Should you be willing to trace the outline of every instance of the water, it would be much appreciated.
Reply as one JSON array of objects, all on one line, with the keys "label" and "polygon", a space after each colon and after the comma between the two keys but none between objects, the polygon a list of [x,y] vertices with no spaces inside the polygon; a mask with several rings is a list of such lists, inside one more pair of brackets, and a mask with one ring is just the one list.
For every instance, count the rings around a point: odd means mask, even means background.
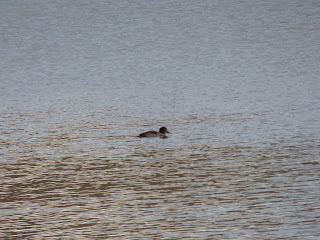
[{"label": "water", "polygon": [[[1,16],[0,145],[1,180],[0,235],[1,239],[317,239],[320,234],[320,172],[320,89],[319,72],[320,6],[319,1],[200,1],[69,1],[59,2],[31,0],[27,1],[1,1]],[[135,137],[143,131],[155,130],[165,125],[172,134],[166,139],[142,139]]]}]

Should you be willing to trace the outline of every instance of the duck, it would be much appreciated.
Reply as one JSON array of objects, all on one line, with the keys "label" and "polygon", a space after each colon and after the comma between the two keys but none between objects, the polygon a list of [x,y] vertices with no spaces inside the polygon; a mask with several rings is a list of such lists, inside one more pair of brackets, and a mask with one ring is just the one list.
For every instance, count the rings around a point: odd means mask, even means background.
[{"label": "duck", "polygon": [[166,133],[170,133],[167,129],[166,127],[161,127],[159,130],[159,132],[155,131],[148,131],[140,134],[138,137],[155,137],[166,138],[168,137],[164,134]]}]

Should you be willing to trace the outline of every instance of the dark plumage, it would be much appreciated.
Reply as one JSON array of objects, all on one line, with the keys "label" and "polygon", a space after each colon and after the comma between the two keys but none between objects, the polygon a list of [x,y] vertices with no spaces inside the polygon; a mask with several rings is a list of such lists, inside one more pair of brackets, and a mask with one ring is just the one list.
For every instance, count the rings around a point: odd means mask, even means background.
[{"label": "dark plumage", "polygon": [[168,137],[164,134],[166,133],[170,133],[167,129],[166,127],[161,127],[159,130],[159,132],[155,131],[150,131],[142,133],[137,137],[158,137],[164,138]]}]

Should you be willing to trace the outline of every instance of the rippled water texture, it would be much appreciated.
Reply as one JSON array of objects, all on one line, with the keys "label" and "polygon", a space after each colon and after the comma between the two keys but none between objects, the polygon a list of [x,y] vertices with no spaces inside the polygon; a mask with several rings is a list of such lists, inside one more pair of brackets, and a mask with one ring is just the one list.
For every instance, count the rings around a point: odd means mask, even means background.
[{"label": "rippled water texture", "polygon": [[[246,239],[320,239],[320,124],[320,86],[319,73],[320,5],[318,1],[84,1],[70,1],[58,2],[32,0],[28,1],[1,1],[1,28],[0,137],[0,239]],[[136,137],[140,132],[156,130],[165,125],[171,133],[166,139]]]}]

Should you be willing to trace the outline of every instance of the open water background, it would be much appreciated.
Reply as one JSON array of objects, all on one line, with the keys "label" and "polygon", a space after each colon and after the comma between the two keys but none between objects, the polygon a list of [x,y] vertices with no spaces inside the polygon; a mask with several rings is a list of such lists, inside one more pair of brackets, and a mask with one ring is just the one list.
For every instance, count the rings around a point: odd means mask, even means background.
[{"label": "open water background", "polygon": [[[4,0],[0,2],[1,34],[0,127],[0,239],[292,239],[319,239],[320,233],[320,46],[320,2],[316,0],[250,1],[145,1],[114,1],[82,0],[74,1]],[[165,125],[172,134],[166,139],[142,139],[135,137],[143,131],[155,130]]]}]

